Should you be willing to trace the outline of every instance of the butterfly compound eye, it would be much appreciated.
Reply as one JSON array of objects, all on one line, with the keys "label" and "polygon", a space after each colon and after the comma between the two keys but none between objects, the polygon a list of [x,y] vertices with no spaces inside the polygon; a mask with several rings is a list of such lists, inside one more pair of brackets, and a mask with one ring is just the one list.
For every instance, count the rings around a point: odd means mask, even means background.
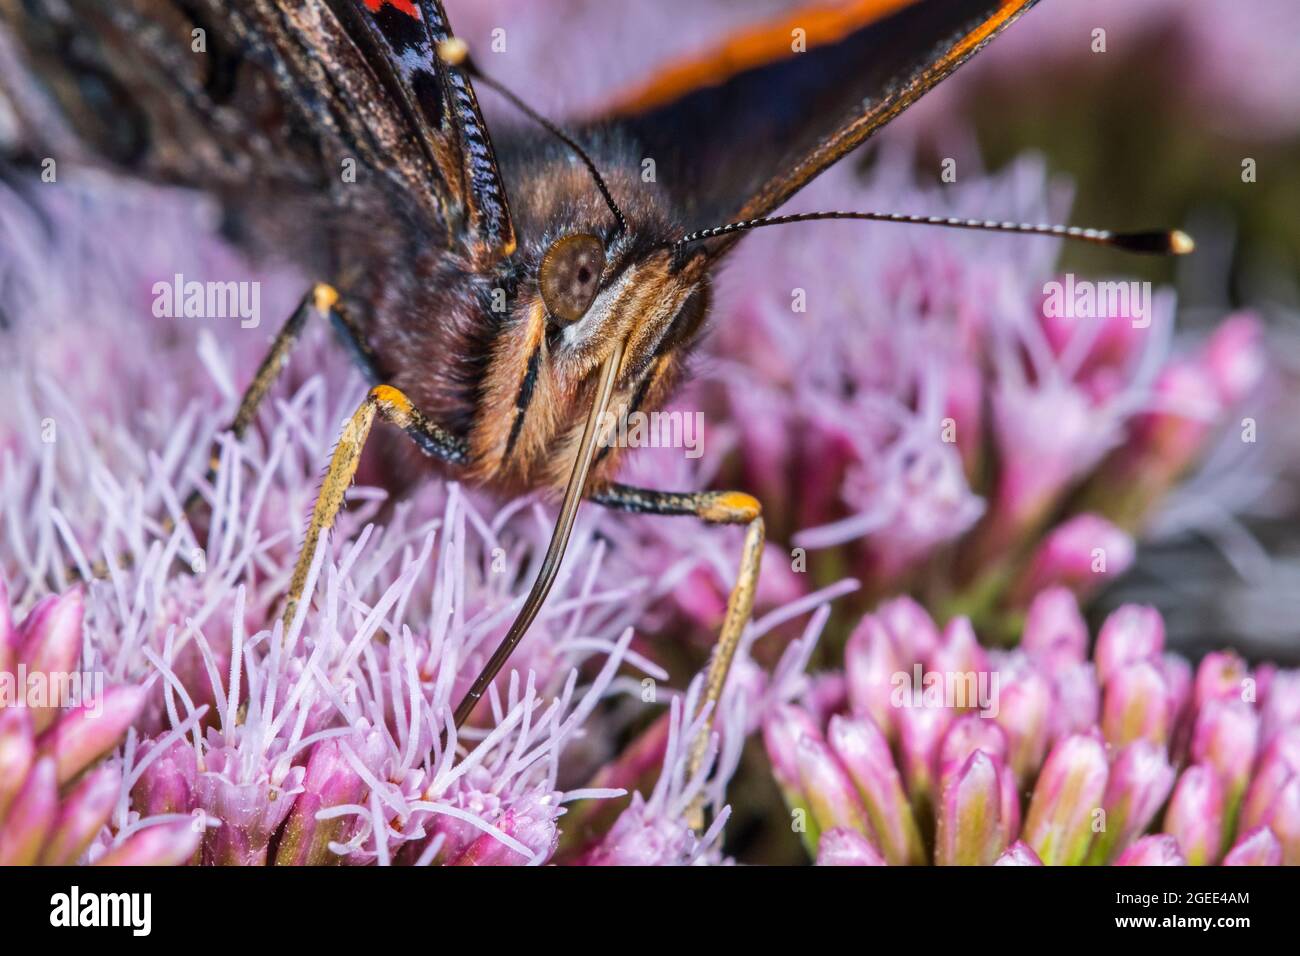
[{"label": "butterfly compound eye", "polygon": [[558,239],[547,251],[542,260],[539,273],[540,292],[548,312],[558,321],[567,324],[579,320],[590,307],[599,289],[600,281],[605,265],[605,251],[602,243],[595,235],[577,234]]}]

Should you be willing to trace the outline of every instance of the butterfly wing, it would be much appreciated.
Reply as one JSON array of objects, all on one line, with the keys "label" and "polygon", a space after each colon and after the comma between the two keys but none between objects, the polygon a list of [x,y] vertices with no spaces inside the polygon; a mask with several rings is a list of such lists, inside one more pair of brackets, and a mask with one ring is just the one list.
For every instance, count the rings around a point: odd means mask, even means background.
[{"label": "butterfly wing", "polygon": [[[770,214],[817,175],[853,150],[951,73],[1034,4],[1037,0],[858,0],[835,7],[806,8],[737,35],[701,55],[677,62],[615,102],[603,119],[627,130],[656,163],[658,180],[675,193],[696,229]],[[719,255],[737,240],[735,234],[713,241],[712,254]]]},{"label": "butterfly wing", "polygon": [[441,180],[450,187],[450,194],[456,196],[472,259],[483,267],[514,251],[515,239],[506,195],[493,145],[468,76],[462,71],[448,68],[437,54],[436,47],[454,35],[441,0],[330,0],[352,37],[367,54],[367,62],[383,79],[393,104],[400,108],[407,130],[422,133],[422,144]]},{"label": "butterfly wing", "polygon": [[[452,34],[441,0],[252,0],[234,5],[223,0],[0,0],[0,11],[48,96],[90,155],[150,177],[235,196],[289,199],[309,195],[346,209],[367,192],[382,192],[394,212],[445,233],[449,245],[457,243],[482,267],[514,249],[508,204],[490,139],[469,80],[440,62],[434,48]],[[51,120],[38,113],[25,124],[32,141],[50,140]]]}]

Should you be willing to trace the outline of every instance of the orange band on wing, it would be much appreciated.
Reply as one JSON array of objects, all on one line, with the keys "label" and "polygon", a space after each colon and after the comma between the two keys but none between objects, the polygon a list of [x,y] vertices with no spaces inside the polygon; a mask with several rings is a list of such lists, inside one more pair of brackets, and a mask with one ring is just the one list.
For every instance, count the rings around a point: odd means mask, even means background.
[{"label": "orange band on wing", "polygon": [[738,32],[717,48],[681,59],[663,68],[649,81],[615,98],[609,113],[616,115],[635,115],[671,102],[696,89],[719,84],[740,73],[796,55],[793,46],[793,30],[803,29],[807,49],[837,42],[863,27],[893,14],[918,0],[857,0],[836,6],[814,5]]},{"label": "orange band on wing", "polygon": [[[959,38],[940,56],[903,86],[869,105],[864,113],[823,139],[814,150],[791,168],[780,173],[763,186],[733,217],[742,220],[769,214],[819,173],[859,145],[949,75],[977,50],[1038,0],[1004,0],[995,12]],[[732,235],[719,249],[724,250],[735,244],[736,236]]]},{"label": "orange band on wing", "polygon": [[1006,0],[999,11],[966,36],[950,50],[944,56],[938,65],[939,69],[959,61],[982,43],[996,33],[1012,18],[1022,12],[1025,7],[1024,0]]}]

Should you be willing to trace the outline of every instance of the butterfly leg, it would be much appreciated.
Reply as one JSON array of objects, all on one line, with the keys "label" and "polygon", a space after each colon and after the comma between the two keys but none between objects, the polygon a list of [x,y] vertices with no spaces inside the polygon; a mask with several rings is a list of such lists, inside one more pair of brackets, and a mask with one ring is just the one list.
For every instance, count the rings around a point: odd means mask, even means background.
[{"label": "butterfly leg", "polygon": [[[238,439],[242,439],[270,389],[287,363],[289,355],[313,310],[329,319],[349,350],[356,356],[368,355],[358,329],[338,303],[338,294],[330,285],[318,283],[309,290],[276,336],[271,347],[241,399],[237,412],[228,429]],[[186,498],[181,510],[181,520],[187,520],[202,501],[200,490],[195,487]],[[210,485],[214,481],[219,462],[215,445],[209,459],[206,479]],[[102,559],[90,567],[90,578],[102,578],[108,574],[108,563]],[[358,357],[358,362],[372,385],[378,381],[373,365]],[[169,533],[175,529],[177,522],[167,515],[161,522],[164,532]],[[83,577],[79,570],[74,565],[66,570],[72,577]],[[120,567],[130,566],[129,557],[123,556],[117,561]]]},{"label": "butterfly leg", "polygon": [[[289,356],[313,311],[332,322],[345,339],[359,339],[354,326],[338,305],[338,295],[331,285],[319,283],[306,293],[295,310],[277,334],[268,352],[243,395],[234,417],[227,430],[238,440],[242,440],[266,396],[288,362]],[[208,463],[207,480],[211,484],[215,479],[219,462],[215,445]],[[200,492],[196,487],[188,496],[183,511],[186,516],[200,503]],[[363,367],[369,380],[372,375]]]},{"label": "butterfly leg", "polygon": [[[329,321],[338,338],[371,387],[379,386],[383,381],[376,358],[366,342],[362,331],[340,301],[337,291],[329,284],[317,283],[306,293],[293,313],[280,330],[241,399],[235,415],[227,430],[238,440],[242,439],[255,418],[266,396],[288,363],[289,355],[313,313]],[[412,438],[424,453],[450,463],[461,464],[467,460],[468,450],[463,440],[436,426],[420,415],[423,427],[412,432]],[[188,516],[201,499],[196,488],[187,499],[183,513]],[[215,449],[209,463],[207,481],[213,483],[219,463]]]},{"label": "butterfly leg", "polygon": [[[614,484],[592,496],[592,501],[612,509],[637,513],[693,516],[709,523],[746,525],[746,534],[736,582],[729,597],[725,617],[710,661],[700,708],[712,704],[714,710],[691,747],[687,774],[695,775],[707,754],[709,734],[731,664],[745,627],[751,616],[760,569],[765,532],[760,503],[750,495],[739,492],[719,492],[671,493]],[[703,826],[703,801],[701,797],[689,811],[691,825],[698,830]]]},{"label": "butterfly leg", "polygon": [[[305,294],[295,310],[279,331],[243,396],[228,430],[238,439],[242,439],[258,413],[265,398],[287,364],[289,356],[313,312],[329,321],[340,341],[372,387],[383,382],[378,364],[358,325],[340,302],[338,292],[329,284],[317,283]],[[418,446],[427,454],[452,464],[463,464],[468,458],[468,447],[462,439],[432,424],[423,416],[419,417],[425,426],[411,433]],[[203,499],[197,487],[187,497],[181,510],[182,518],[186,521]],[[90,566],[90,578],[101,578],[108,574],[108,562],[101,560]],[[207,480],[210,485],[215,479],[219,463],[215,448],[208,462]],[[173,531],[177,523],[169,516],[161,522],[165,533]],[[66,569],[69,576],[79,578],[84,577],[76,565]],[[126,567],[130,562],[126,557],[119,559],[119,566]]]},{"label": "butterfly leg", "polygon": [[[313,312],[331,323],[338,339],[348,352],[370,386],[378,386],[383,380],[376,359],[355,321],[340,302],[338,292],[328,284],[318,283],[307,292],[293,313],[278,333],[243,396],[228,430],[237,440],[242,439],[255,418],[266,396],[287,364],[289,355]],[[423,436],[417,443],[425,453],[451,463],[462,463],[468,454],[464,442],[449,434],[443,432],[436,440]],[[187,516],[200,500],[199,490],[194,489],[186,501],[184,512]],[[215,478],[218,463],[215,448],[209,463],[207,479],[210,484]]]},{"label": "butterfly leg", "polygon": [[415,407],[401,391],[388,385],[375,385],[345,425],[334,451],[314,507],[305,537],[293,571],[282,617],[286,631],[293,618],[305,588],[309,571],[320,537],[331,530],[343,505],[346,492],[354,478],[362,451],[377,417],[401,429],[426,453],[431,449],[460,449],[463,442],[433,422]]}]

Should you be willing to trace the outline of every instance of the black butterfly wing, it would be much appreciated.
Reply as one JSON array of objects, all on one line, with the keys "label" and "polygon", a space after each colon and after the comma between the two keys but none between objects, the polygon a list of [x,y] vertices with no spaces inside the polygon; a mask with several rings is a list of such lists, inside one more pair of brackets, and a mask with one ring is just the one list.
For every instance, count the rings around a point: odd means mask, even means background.
[{"label": "black butterfly wing", "polygon": [[[367,193],[382,192],[394,211],[445,233],[449,245],[459,244],[476,264],[487,265],[514,249],[513,229],[493,149],[469,80],[440,61],[434,49],[452,33],[439,0],[117,0],[0,0],[0,13],[57,114],[91,155],[146,176],[250,200],[253,195],[286,202],[309,197],[346,209]],[[57,118],[37,113],[25,118],[29,141],[50,140]],[[21,103],[31,103],[31,96],[10,96]]]},{"label": "black butterfly wing", "polygon": [[[729,39],[706,54],[673,64],[615,105],[604,120],[628,131],[657,166],[657,179],[675,193],[696,229],[770,214],[813,178],[853,150],[946,77],[1028,9],[1037,0],[860,0],[839,7],[802,10]],[[737,239],[735,235],[713,241],[712,252],[719,255]]]},{"label": "black butterfly wing", "polygon": [[437,47],[454,36],[441,0],[328,0],[354,41],[366,52],[369,65],[380,74],[393,104],[399,107],[408,130],[422,132],[421,144],[452,196],[458,197],[462,231],[469,237],[470,258],[483,267],[514,251],[515,240],[507,198],[491,140],[471,83],[464,71],[450,68],[438,56]]}]

